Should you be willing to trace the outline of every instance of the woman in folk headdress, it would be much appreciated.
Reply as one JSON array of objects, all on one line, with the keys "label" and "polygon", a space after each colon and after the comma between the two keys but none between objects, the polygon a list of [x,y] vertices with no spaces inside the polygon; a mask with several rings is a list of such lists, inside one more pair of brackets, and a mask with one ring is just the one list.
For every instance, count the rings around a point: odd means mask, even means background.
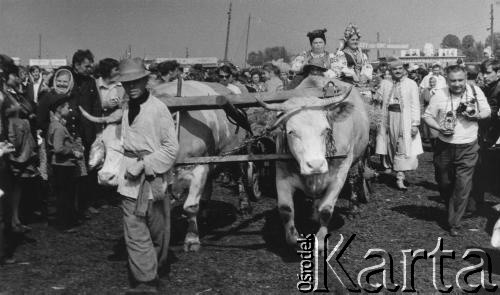
[{"label": "woman in folk headdress", "polygon": [[308,33],[307,36],[309,39],[311,47],[311,50],[303,52],[303,53],[295,58],[292,63],[292,71],[297,72],[301,72],[304,66],[308,64],[322,64],[324,68],[328,69],[328,71],[324,73],[325,76],[333,78],[336,76],[334,71],[332,69],[332,65],[335,59],[335,55],[325,50],[326,40],[325,33],[328,31],[325,29],[320,29]]},{"label": "woman in folk headdress", "polygon": [[337,52],[333,66],[336,76],[346,82],[353,83],[359,83],[363,84],[370,80],[371,81],[373,69],[366,56],[359,47],[359,41],[361,37],[359,29],[354,24],[349,24],[344,33],[344,37],[341,42],[339,49]]}]

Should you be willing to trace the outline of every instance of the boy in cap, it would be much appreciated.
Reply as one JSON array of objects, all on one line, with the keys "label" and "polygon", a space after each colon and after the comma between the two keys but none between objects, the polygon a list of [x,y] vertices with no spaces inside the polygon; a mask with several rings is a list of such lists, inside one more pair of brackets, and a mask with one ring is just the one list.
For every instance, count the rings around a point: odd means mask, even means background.
[{"label": "boy in cap", "polygon": [[54,115],[47,132],[47,141],[48,153],[53,170],[54,184],[56,199],[57,216],[56,221],[57,227],[67,233],[75,232],[74,228],[77,224],[75,203],[76,193],[76,182],[77,178],[80,174],[78,160],[83,158],[83,147],[77,143],[66,127],[66,118],[70,115],[68,99],[64,97],[60,97],[50,103],[49,108]]},{"label": "boy in cap", "polygon": [[170,236],[170,200],[165,194],[167,183],[167,173],[174,165],[179,147],[173,119],[166,105],[148,91],[146,87],[149,74],[146,70],[142,59],[136,58],[122,61],[119,68],[120,72],[119,80],[122,84],[129,98],[128,105],[123,112],[122,123],[122,138],[125,158],[118,179],[118,192],[122,197],[122,204],[125,238],[128,255],[129,268],[133,279],[131,292],[140,291],[157,291],[159,284],[158,272],[160,268],[165,266]]}]

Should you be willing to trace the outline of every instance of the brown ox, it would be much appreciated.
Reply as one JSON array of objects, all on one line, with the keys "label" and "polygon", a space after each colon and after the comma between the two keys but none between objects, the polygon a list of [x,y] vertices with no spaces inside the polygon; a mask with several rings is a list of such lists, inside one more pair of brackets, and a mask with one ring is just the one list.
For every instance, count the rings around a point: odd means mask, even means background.
[{"label": "brown ox", "polygon": [[[314,200],[314,207],[315,213],[319,218],[320,227],[316,237],[322,242],[328,232],[327,228],[340,192],[343,187],[351,167],[363,158],[369,139],[369,118],[360,93],[348,84],[336,81],[335,85],[340,85],[348,89],[345,94],[337,97],[322,99],[315,97],[294,97],[281,104],[267,104],[261,101],[261,105],[269,110],[283,112],[271,128],[283,125],[288,148],[297,162],[276,162],[276,185],[278,196],[278,209],[284,225],[287,242],[292,245],[296,245],[299,234],[295,227],[293,194],[299,189]],[[327,140],[333,135],[336,154],[347,156],[343,158],[326,159]],[[321,78],[314,80],[305,80],[300,87],[320,86],[325,85],[327,81]]]},{"label": "brown ox", "polygon": [[[220,110],[203,110],[201,111],[180,111],[179,130],[179,147],[178,161],[190,157],[211,156],[232,150],[243,142],[247,132],[229,122],[224,111]],[[183,207],[188,219],[188,227],[184,245],[185,251],[197,251],[200,247],[200,243],[196,218],[198,213],[200,200],[202,196],[209,198],[211,194],[211,165],[193,165],[189,167],[174,168],[172,183],[175,191],[179,193],[188,187],[188,195]],[[120,132],[121,110],[105,118],[96,118],[82,110],[83,115],[88,119],[97,123],[107,123],[106,127],[93,144],[90,154],[89,165],[97,168],[102,162],[102,167],[99,171],[98,178],[100,184],[112,186],[116,186],[117,182],[119,167],[123,161],[123,151]],[[230,94],[224,86],[204,83],[193,81],[184,81],[182,87],[182,96],[196,96]],[[177,83],[165,83],[155,88],[155,93],[161,100],[162,96],[174,96],[177,91]],[[240,209],[246,210],[249,204],[240,181]]]}]

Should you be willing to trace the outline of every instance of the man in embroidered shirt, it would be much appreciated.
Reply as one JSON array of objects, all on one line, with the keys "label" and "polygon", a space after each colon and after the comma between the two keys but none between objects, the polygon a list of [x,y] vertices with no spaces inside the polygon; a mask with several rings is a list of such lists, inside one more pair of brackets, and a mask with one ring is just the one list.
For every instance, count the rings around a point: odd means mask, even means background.
[{"label": "man in embroidered shirt", "polygon": [[[447,87],[437,91],[430,101],[423,117],[428,126],[440,132],[434,150],[434,164],[441,197],[447,202],[448,214],[448,224],[451,236],[458,235],[459,225],[466,209],[469,196],[472,186],[472,182],[475,166],[477,162],[479,146],[477,141],[478,129],[478,120],[489,118],[491,110],[483,93],[477,86],[467,85],[465,69],[457,65],[447,68]],[[462,104],[468,105],[468,109],[462,112],[463,107],[458,108]]]},{"label": "man in embroidered shirt", "polygon": [[407,188],[404,183],[405,177],[405,171],[416,170],[418,166],[418,155],[423,153],[422,145],[419,132],[420,118],[420,104],[417,84],[412,80],[403,75],[405,72],[401,60],[394,58],[390,63],[390,69],[392,77],[392,81],[384,80],[380,83],[379,96],[382,100],[383,118],[377,136],[376,153],[383,156],[385,167],[389,173],[391,169],[397,172],[397,185],[400,190],[406,190]]},{"label": "man in embroidered shirt", "polygon": [[131,273],[136,282],[136,288],[157,288],[158,278],[158,268],[165,265],[170,234],[170,200],[165,194],[167,183],[167,172],[173,167],[179,148],[173,120],[171,114],[165,104],[149,93],[146,89],[149,72],[145,70],[142,59],[136,58],[122,61],[120,65],[120,80],[130,100],[124,111],[122,121],[122,137],[125,156],[118,180],[118,193],[123,197],[122,206],[124,217],[124,224],[125,238],[129,259],[129,265]]}]

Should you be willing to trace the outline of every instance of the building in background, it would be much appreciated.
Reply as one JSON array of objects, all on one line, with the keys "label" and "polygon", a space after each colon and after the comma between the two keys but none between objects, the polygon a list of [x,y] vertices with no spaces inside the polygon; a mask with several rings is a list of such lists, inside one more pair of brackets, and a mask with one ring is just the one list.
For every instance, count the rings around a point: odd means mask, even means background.
[{"label": "building in background", "polygon": [[435,50],[431,43],[426,43],[423,50],[415,49],[401,50],[400,54],[400,58],[404,63],[424,64],[431,65],[437,63],[443,66],[447,66],[452,64],[456,64],[458,59],[464,60],[465,58],[457,48],[440,48]]},{"label": "building in background", "polygon": [[29,59],[29,61],[28,65],[31,66],[35,66],[35,65],[45,69],[54,69],[58,68],[62,66],[67,66],[68,64],[67,60],[65,59]]},{"label": "building in background", "polygon": [[202,57],[180,58],[167,58],[162,57],[158,58],[146,58],[145,61],[146,66],[148,66],[153,63],[157,63],[157,64],[165,61],[176,60],[184,70],[191,68],[193,65],[197,64],[201,64],[203,68],[215,68],[219,66],[219,61],[217,57]]}]

